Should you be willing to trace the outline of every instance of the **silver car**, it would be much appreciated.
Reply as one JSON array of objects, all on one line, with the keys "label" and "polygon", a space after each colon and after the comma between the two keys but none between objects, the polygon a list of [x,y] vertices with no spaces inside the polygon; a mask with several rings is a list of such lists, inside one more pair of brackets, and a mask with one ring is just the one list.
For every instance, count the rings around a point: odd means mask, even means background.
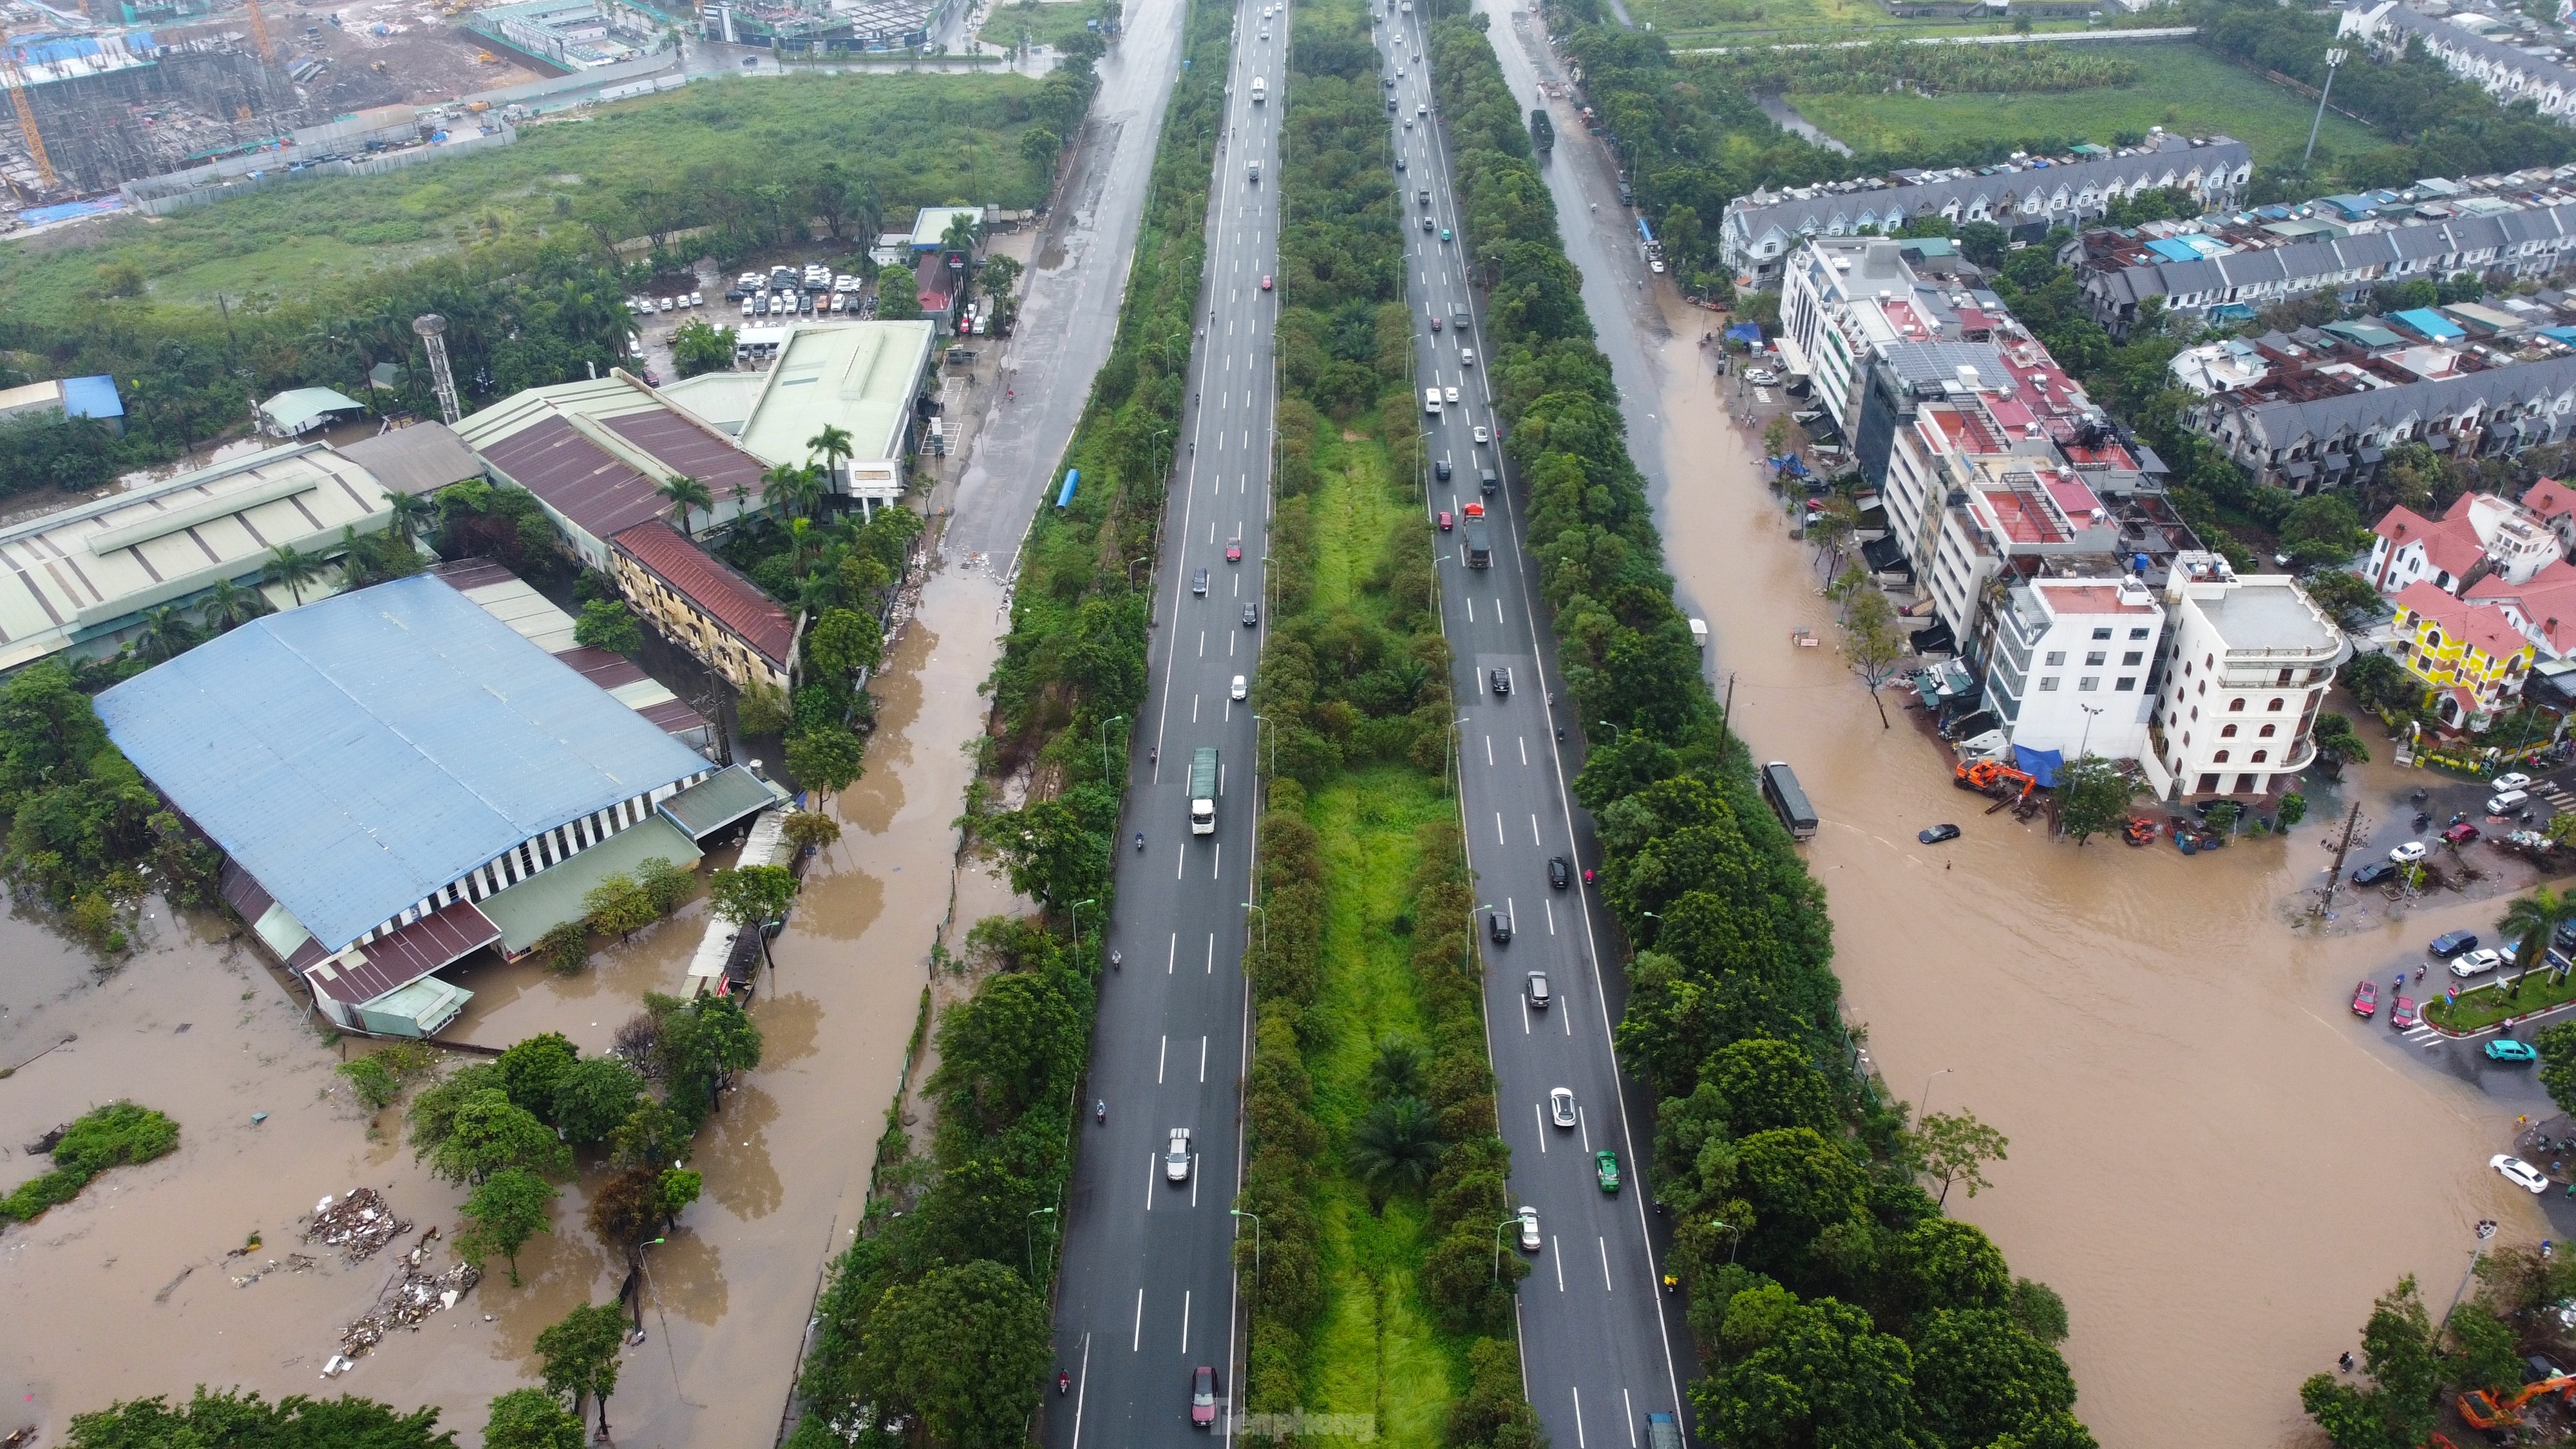
[{"label": "silver car", "polygon": [[1559,1087],[1551,1091],[1549,1100],[1551,1121],[1558,1128],[1570,1129],[1578,1125],[1574,1096],[1569,1088]]},{"label": "silver car", "polygon": [[1190,1175],[1192,1161],[1190,1129],[1174,1128],[1171,1133],[1164,1168],[1167,1181],[1176,1184],[1187,1182]]},{"label": "silver car", "polygon": [[1524,1205],[1518,1210],[1519,1234],[1520,1247],[1526,1252],[1540,1251],[1541,1243],[1537,1210],[1532,1206]]}]

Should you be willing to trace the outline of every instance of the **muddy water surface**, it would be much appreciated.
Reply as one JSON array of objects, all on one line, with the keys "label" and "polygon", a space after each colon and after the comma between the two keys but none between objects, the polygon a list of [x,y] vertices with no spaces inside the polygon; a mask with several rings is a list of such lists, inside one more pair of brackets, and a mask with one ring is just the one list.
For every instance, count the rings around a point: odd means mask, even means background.
[{"label": "muddy water surface", "polygon": [[[1757,445],[1723,417],[1696,339],[1706,315],[1678,308],[1657,355],[1665,487],[1658,506],[1672,568],[1713,631],[1712,673],[1757,757],[1792,761],[1825,823],[1807,856],[1829,894],[1847,1003],[1892,1091],[1944,1111],[1970,1108],[2012,1140],[1991,1191],[1949,1206],[1994,1234],[2018,1272],[2052,1283],[2069,1301],[2079,1411],[2106,1445],[2321,1443],[2298,1410],[2296,1385],[2354,1343],[2373,1297],[2414,1272],[2438,1314],[2465,1266],[2475,1220],[2492,1216],[2523,1241],[2551,1233],[2533,1201],[2484,1168],[2528,1105],[2486,1096],[2341,1009],[2353,980],[2420,957],[2421,942],[2453,924],[2489,930],[2498,902],[2429,905],[2400,922],[2355,906],[2330,938],[2291,929],[2286,901],[2319,878],[2323,823],[2209,856],[2055,843],[1951,788],[1947,750],[1910,725],[1891,690],[1889,730],[1832,648],[1794,648],[1794,628],[1834,636],[1810,551],[1793,539],[1754,468]],[[2372,806],[2412,785],[2383,764],[2355,782]],[[1965,826],[1965,838],[1942,848],[1918,846],[1915,831],[1945,819]]]},{"label": "muddy water surface", "polygon": [[[103,977],[37,922],[0,916],[0,1064],[21,1062],[68,1033],[79,1038],[0,1082],[0,1188],[39,1170],[16,1146],[98,1103],[125,1095],[168,1112],[182,1123],[181,1150],[157,1163],[107,1174],[78,1200],[0,1238],[0,1436],[32,1423],[57,1442],[69,1415],[126,1398],[235,1383],[274,1396],[325,1389],[319,1372],[344,1326],[375,1302],[390,1262],[262,1272],[297,1247],[292,1226],[323,1195],[365,1183],[386,1192],[402,1216],[452,1233],[459,1194],[414,1166],[392,1111],[372,1125],[332,1074],[341,1053],[313,1030],[302,1000],[252,946],[222,927],[193,927],[158,914],[137,957]],[[846,833],[816,864],[756,1005],[766,1058],[712,1119],[696,1146],[707,1194],[648,1259],[647,1342],[630,1349],[610,1420],[625,1445],[766,1447],[776,1439],[820,1270],[856,1221],[884,1112],[894,1093],[934,934],[948,912],[955,817],[972,762],[954,743],[979,732],[999,585],[987,575],[947,572],[929,580],[920,616],[890,654],[865,778],[833,803]],[[432,1404],[474,1445],[489,1397],[533,1380],[533,1337],[576,1303],[608,1299],[622,1274],[585,1229],[578,1190],[557,1204],[554,1232],[528,1245],[513,1289],[500,1262],[457,1309],[387,1341],[331,1387],[403,1405]],[[553,1029],[596,1051],[646,990],[676,991],[704,920],[704,905],[599,955],[585,975],[567,980],[499,965],[467,972],[478,998],[461,1036],[498,1043]],[[261,1250],[227,1258],[256,1231]]]}]

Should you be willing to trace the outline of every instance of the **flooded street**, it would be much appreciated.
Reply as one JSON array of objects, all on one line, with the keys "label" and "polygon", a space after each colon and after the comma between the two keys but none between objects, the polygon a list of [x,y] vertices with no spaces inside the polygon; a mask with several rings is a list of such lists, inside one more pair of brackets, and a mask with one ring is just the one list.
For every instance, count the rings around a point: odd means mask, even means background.
[{"label": "flooded street", "polygon": [[[2552,1234],[2533,1200],[2484,1168],[2540,1094],[2526,1075],[2457,1078],[2343,1008],[2354,980],[2423,961],[2422,942],[2453,925],[2490,933],[2503,898],[2461,903],[2439,895],[2397,922],[2377,895],[2343,899],[2335,935],[2291,929],[2289,897],[2319,881],[2332,856],[2320,845],[2351,796],[2315,794],[2312,818],[2288,838],[2245,839],[2218,855],[2055,842],[1951,787],[1949,752],[1900,712],[1911,700],[1891,689],[1889,730],[1831,646],[1835,619],[1813,560],[1756,472],[1758,440],[1723,417],[1695,331],[1707,314],[1675,304],[1668,341],[1650,355],[1662,400],[1659,516],[1684,596],[1709,617],[1713,677],[1756,756],[1793,762],[1825,822],[1808,855],[1830,898],[1848,1010],[1892,1091],[1942,1110],[1971,1109],[2012,1139],[1990,1192],[1949,1206],[1992,1233],[2018,1272],[2053,1284],[2069,1302],[2079,1412],[2105,1444],[2321,1444],[2299,1409],[2296,1385],[2354,1343],[2372,1299],[2412,1271],[2438,1312],[2465,1268],[2476,1219],[2498,1218],[2508,1242]],[[2352,772],[2367,818],[2398,815],[2388,803],[2427,778],[2389,766]],[[1943,820],[1963,825],[1963,840],[1920,847],[1914,832]],[[1794,648],[1796,628],[1817,630],[1826,648]]]}]

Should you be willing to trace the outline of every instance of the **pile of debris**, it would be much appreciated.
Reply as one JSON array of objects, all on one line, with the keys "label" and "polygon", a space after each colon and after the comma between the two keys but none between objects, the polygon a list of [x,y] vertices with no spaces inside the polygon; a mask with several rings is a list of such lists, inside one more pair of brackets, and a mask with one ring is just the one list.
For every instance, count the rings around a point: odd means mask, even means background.
[{"label": "pile of debris", "polygon": [[350,1263],[360,1263],[411,1230],[411,1224],[396,1217],[381,1193],[360,1185],[337,1199],[327,1195],[318,1202],[304,1228],[303,1239],[342,1249]]},{"label": "pile of debris", "polygon": [[433,1226],[403,1259],[403,1271],[379,1299],[376,1307],[350,1324],[341,1336],[341,1351],[324,1370],[327,1377],[344,1372],[395,1328],[419,1329],[428,1316],[455,1306],[479,1281],[480,1269],[461,1261],[439,1273],[424,1267],[439,1234]]}]

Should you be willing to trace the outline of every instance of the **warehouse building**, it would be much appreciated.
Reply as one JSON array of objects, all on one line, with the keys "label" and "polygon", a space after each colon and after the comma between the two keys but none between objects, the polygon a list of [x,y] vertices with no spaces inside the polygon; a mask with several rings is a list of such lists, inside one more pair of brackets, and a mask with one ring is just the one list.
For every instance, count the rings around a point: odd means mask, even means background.
[{"label": "warehouse building", "polygon": [[248,623],[102,694],[96,704],[112,739],[183,816],[225,853],[225,898],[313,992],[318,1010],[344,1030],[426,1036],[452,1020],[470,994],[432,974],[488,947],[518,955],[554,926],[581,917],[583,896],[604,877],[655,857],[692,865],[709,798],[754,792],[716,767],[436,576],[415,576]]},{"label": "warehouse building", "polygon": [[935,327],[925,319],[786,328],[773,365],[757,372],[709,372],[664,387],[665,397],[730,433],[765,464],[802,466],[815,459],[808,442],[829,425],[851,434],[853,453],[834,467],[833,492],[860,501],[863,511],[898,499],[903,492],[918,398],[935,349]]}]

